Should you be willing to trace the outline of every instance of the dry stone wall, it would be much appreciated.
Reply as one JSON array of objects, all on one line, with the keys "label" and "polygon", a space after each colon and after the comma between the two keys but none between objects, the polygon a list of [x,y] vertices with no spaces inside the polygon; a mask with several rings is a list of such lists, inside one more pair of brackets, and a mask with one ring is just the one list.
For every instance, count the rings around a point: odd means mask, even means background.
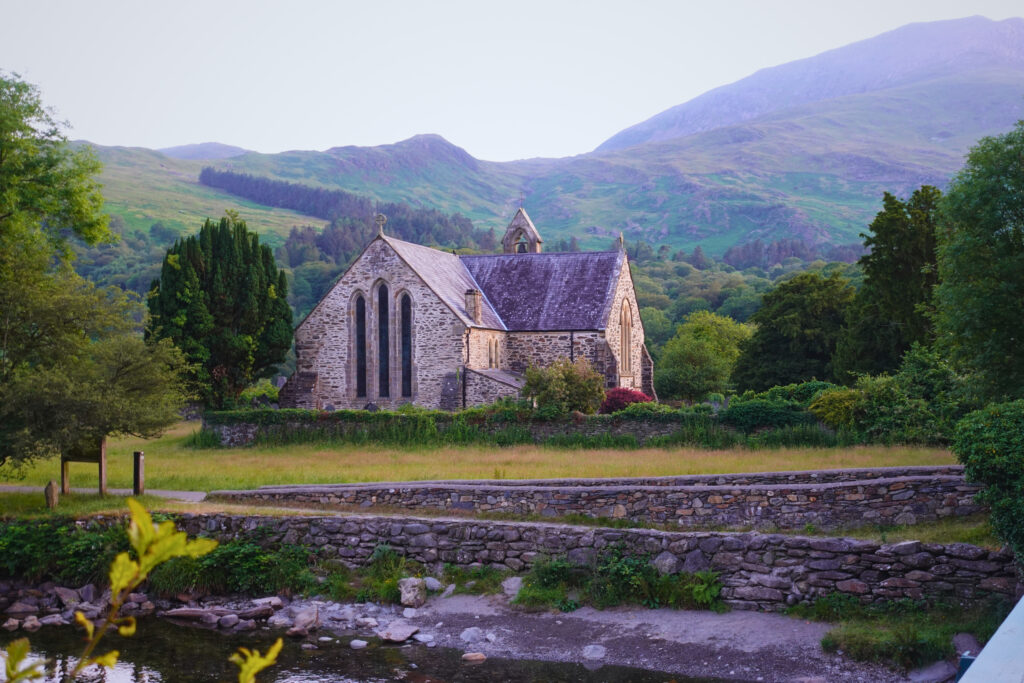
[{"label": "dry stone wall", "polygon": [[912,599],[976,601],[992,594],[1013,596],[1018,588],[1012,554],[963,544],[926,544],[914,541],[888,545],[859,540],[751,533],[671,532],[641,529],[622,530],[536,523],[389,517],[255,517],[219,515],[181,515],[177,524],[192,535],[204,534],[225,541],[258,532],[261,544],[302,544],[317,548],[321,556],[356,566],[365,564],[377,546],[385,544],[416,561],[433,566],[443,563],[465,566],[478,564],[516,571],[528,570],[539,558],[563,556],[579,566],[593,564],[612,547],[629,554],[648,556],[661,572],[713,570],[720,573],[725,601],[736,609],[775,610],[837,592],[859,597],[864,602],[908,598]]},{"label": "dry stone wall", "polygon": [[[573,514],[683,527],[747,526],[757,528],[799,529],[807,525],[830,529],[882,524],[907,525],[976,513],[984,509],[973,501],[979,487],[965,483],[961,474],[916,474],[802,483],[799,478],[788,479],[781,473],[768,473],[760,477],[747,475],[746,480],[768,483],[710,483],[713,479],[679,485],[665,480],[655,484],[610,480],[600,484],[572,482],[517,484],[497,482],[423,482],[295,487],[266,487],[249,491],[223,491],[210,494],[220,499],[242,502],[327,505],[342,508],[373,508],[500,513],[556,517]],[[806,482],[813,474],[803,473]]]},{"label": "dry stone wall", "polygon": [[[513,425],[529,432],[534,441],[539,443],[551,437],[569,434],[578,434],[585,437],[610,436],[633,436],[640,446],[655,437],[668,436],[680,430],[681,421],[646,420],[642,419],[623,419],[610,416],[592,416],[579,421],[567,421],[563,420],[519,422]],[[241,446],[251,444],[262,436],[311,430],[319,434],[328,433],[342,435],[359,433],[367,429],[367,423],[356,420],[336,419],[327,419],[315,421],[300,419],[271,424],[262,424],[242,422],[220,423],[214,415],[211,419],[204,418],[204,428],[216,433],[221,444],[225,446]],[[499,395],[499,388],[486,388],[473,382],[483,377],[475,372],[476,377],[467,383],[467,401],[472,405],[471,397]],[[479,429],[492,433],[507,429],[510,424],[496,422],[476,424]],[[438,432],[443,432],[451,426],[452,421],[443,417],[434,417]],[[390,417],[397,422],[410,419],[402,414]],[[461,387],[453,385],[453,391],[457,391],[461,402]]]}]

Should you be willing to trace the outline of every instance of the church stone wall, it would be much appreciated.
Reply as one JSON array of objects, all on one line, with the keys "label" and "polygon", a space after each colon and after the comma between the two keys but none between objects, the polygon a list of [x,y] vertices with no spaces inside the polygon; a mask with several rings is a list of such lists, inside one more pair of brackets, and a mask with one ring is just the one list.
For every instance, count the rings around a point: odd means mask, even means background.
[{"label": "church stone wall", "polygon": [[492,340],[498,340],[498,368],[507,368],[505,360],[507,356],[507,332],[499,330],[471,329],[469,341],[469,351],[468,368],[485,369],[490,368],[489,359],[489,345]]},{"label": "church stone wall", "polygon": [[627,263],[622,269],[617,284],[605,334],[610,348],[617,359],[619,368],[622,367],[623,350],[621,346],[621,328],[620,315],[624,301],[629,301],[632,317],[631,349],[627,352],[631,355],[631,370],[628,374],[619,376],[619,386],[642,389],[642,374],[644,334],[630,271]]},{"label": "church stone wall", "polygon": [[[299,371],[318,373],[318,384],[313,407],[360,408],[371,402],[383,408],[393,408],[411,400],[426,407],[440,407],[442,383],[446,374],[453,373],[465,363],[464,327],[461,321],[401,259],[387,243],[379,239],[374,241],[334,286],[296,332],[297,367]],[[390,349],[390,397],[381,397],[378,385],[378,313],[377,288],[382,281],[389,287]],[[400,327],[400,296],[406,292],[412,297],[413,394],[411,398],[401,396]],[[367,397],[356,397],[354,349],[355,297],[358,292],[366,298],[367,364]]]},{"label": "church stone wall", "polygon": [[549,331],[545,332],[509,332],[507,339],[507,356],[503,359],[502,368],[521,373],[531,366],[546,366],[559,359],[578,359],[585,356],[599,371],[602,371],[598,350],[599,343],[603,336],[599,331]]},{"label": "church stone wall", "polygon": [[520,393],[519,388],[503,383],[481,374],[468,370],[466,374],[466,406],[489,405],[504,397],[518,397]]}]

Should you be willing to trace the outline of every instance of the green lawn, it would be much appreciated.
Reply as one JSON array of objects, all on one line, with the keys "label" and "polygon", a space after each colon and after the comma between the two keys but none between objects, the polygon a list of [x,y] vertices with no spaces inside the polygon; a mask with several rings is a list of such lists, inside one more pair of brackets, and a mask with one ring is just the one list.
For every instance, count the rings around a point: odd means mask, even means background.
[{"label": "green lawn", "polygon": [[[108,487],[132,488],[132,450],[145,451],[146,483],[148,489],[196,490],[243,489],[267,485],[451,479],[489,479],[658,476],[694,474],[947,464],[955,463],[955,457],[946,449],[919,447],[787,448],[759,450],[704,450],[691,448],[607,449],[566,449],[537,446],[494,447],[482,446],[409,449],[390,447],[294,445],[290,446],[212,449],[193,449],[185,445],[199,423],[180,423],[161,438],[148,441],[131,438],[112,440],[108,446]],[[15,472],[0,468],[0,483],[44,486],[48,480],[59,479],[59,461],[49,459],[30,466],[18,477]],[[70,466],[72,487],[93,487],[97,485],[95,465],[74,463]]]}]

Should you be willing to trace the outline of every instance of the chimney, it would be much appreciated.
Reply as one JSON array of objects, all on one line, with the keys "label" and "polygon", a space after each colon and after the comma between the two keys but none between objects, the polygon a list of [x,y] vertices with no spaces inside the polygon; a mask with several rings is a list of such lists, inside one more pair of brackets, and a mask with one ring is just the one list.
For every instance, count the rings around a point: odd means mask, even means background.
[{"label": "chimney", "polygon": [[474,323],[479,325],[482,321],[482,293],[476,289],[468,289],[465,294],[466,300],[466,307],[467,313]]}]

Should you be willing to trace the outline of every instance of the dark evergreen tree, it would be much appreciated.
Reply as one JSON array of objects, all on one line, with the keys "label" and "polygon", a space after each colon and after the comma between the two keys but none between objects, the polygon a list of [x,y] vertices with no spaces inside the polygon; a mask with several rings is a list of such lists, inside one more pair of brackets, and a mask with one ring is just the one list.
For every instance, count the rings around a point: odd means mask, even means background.
[{"label": "dark evergreen tree", "polygon": [[831,361],[842,327],[846,310],[855,294],[848,281],[836,274],[826,278],[817,273],[805,272],[797,275],[764,295],[761,308],[749,319],[758,326],[753,336],[741,345],[741,352],[731,379],[739,389],[765,390],[772,387],[814,379],[830,381],[833,375]]},{"label": "dark evergreen tree", "polygon": [[259,244],[258,235],[247,230],[245,223],[230,213],[217,224],[207,220],[198,235],[178,240],[168,252],[163,262],[160,278],[153,283],[149,300],[155,336],[173,340],[194,366],[193,375],[197,388],[207,405],[218,408],[230,405],[242,390],[259,378],[272,376],[292,344],[292,313],[287,301],[287,282],[283,272],[278,271],[270,247]]},{"label": "dark evergreen tree", "polygon": [[905,202],[886,192],[882,209],[870,225],[868,234],[861,234],[868,252],[858,261],[864,272],[864,282],[848,312],[845,329],[838,344],[834,364],[837,380],[851,382],[856,374],[875,374],[894,371],[900,364],[902,357],[914,343],[929,345],[933,338],[931,316],[933,290],[938,281],[936,262],[936,220],[941,193],[936,187],[922,186]]}]

